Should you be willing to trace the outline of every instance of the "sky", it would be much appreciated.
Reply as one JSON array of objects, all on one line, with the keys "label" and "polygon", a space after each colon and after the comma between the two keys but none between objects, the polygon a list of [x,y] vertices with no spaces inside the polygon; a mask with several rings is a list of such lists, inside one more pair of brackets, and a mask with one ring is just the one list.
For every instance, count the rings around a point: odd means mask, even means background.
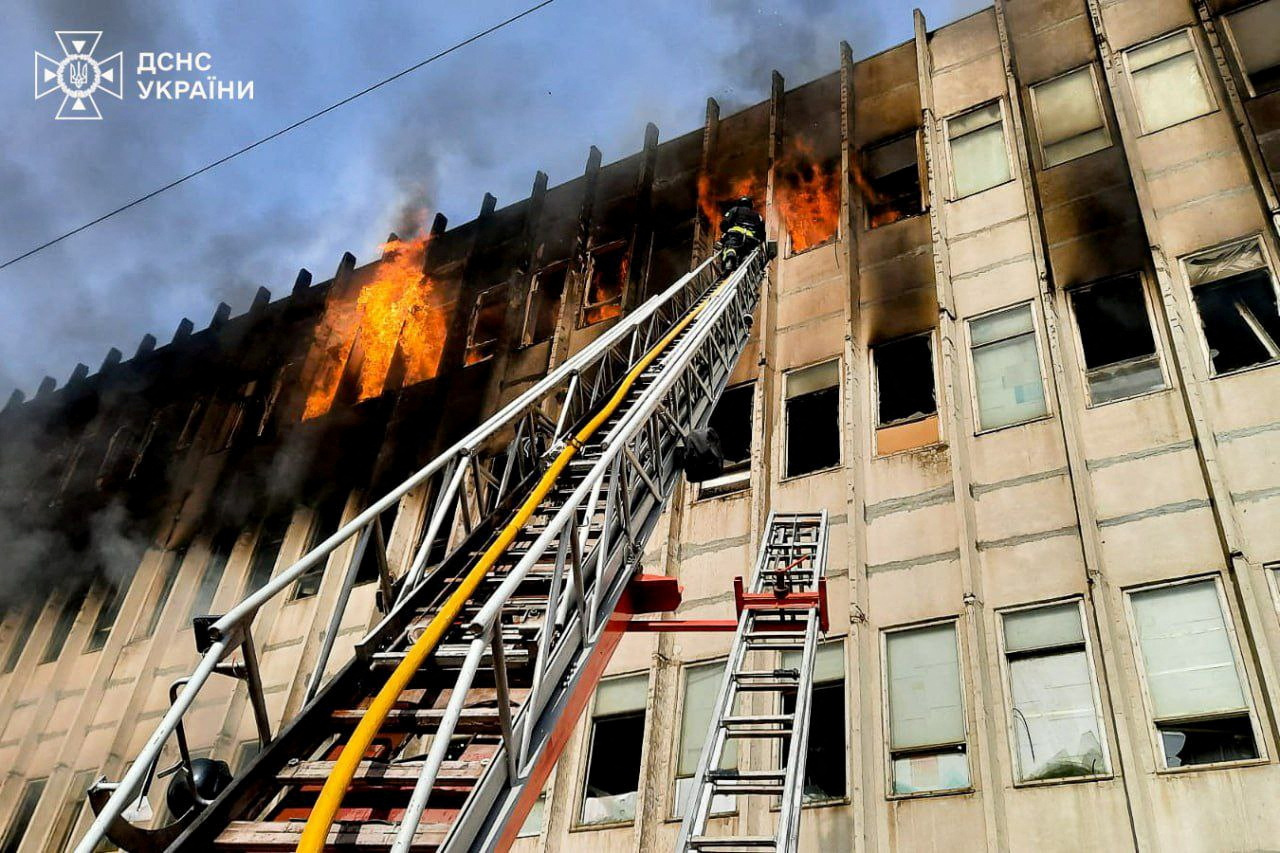
[{"label": "sky", "polygon": [[[95,371],[113,345],[128,358],[148,331],[165,343],[184,316],[203,329],[221,300],[242,314],[259,285],[286,296],[300,266],[320,281],[330,278],[344,250],[367,262],[408,206],[443,212],[456,225],[476,216],[485,191],[505,205],[528,195],[536,170],[546,171],[553,185],[580,175],[592,143],[612,162],[637,150],[650,120],[667,140],[701,126],[708,95],[720,101],[723,115],[768,96],[770,69],[780,70],[789,88],[838,68],[839,41],[848,40],[859,58],[912,38],[911,5],[893,0],[645,0],[555,0],[551,5],[449,56],[0,272],[0,405],[15,387],[31,394],[45,374],[64,384],[78,361]],[[8,0],[0,43],[0,263],[268,134],[527,8],[535,0],[477,0],[471,3],[369,2],[176,3],[149,0]],[[54,30],[103,30],[95,58],[124,51],[125,99],[96,95],[103,121],[54,121],[61,95],[33,99],[33,51],[61,57]],[[138,98],[136,56],[143,52],[208,52],[211,71],[173,78],[254,81],[254,99],[158,101]],[[918,0],[931,29],[989,5],[988,0]]]}]

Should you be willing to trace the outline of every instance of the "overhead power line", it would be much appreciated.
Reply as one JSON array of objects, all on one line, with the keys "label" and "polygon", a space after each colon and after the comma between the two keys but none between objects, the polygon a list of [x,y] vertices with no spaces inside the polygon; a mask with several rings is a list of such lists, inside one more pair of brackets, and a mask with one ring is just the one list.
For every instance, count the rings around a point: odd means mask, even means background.
[{"label": "overhead power line", "polygon": [[551,4],[555,0],[543,0],[538,3],[429,57],[321,109],[297,121],[130,201],[85,223],[28,250],[0,264],[2,270],[186,182],[254,149],[280,137],[316,119],[415,71],[488,36]]}]

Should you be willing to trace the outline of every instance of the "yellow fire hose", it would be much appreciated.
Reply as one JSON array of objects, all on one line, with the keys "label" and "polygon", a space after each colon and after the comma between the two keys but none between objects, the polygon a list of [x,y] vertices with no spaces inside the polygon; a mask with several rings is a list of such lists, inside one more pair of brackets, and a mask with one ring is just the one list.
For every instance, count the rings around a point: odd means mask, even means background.
[{"label": "yellow fire hose", "polygon": [[[700,313],[708,302],[709,297],[685,316],[637,362],[624,378],[620,386],[604,406],[559,453],[513,517],[429,623],[375,697],[343,749],[320,793],[304,827],[297,849],[298,853],[321,853],[343,798],[360,763],[384,721],[417,670],[422,666],[490,570],[523,528],[576,452],[618,408],[640,375]],[[725,287],[722,281],[711,296]]]}]

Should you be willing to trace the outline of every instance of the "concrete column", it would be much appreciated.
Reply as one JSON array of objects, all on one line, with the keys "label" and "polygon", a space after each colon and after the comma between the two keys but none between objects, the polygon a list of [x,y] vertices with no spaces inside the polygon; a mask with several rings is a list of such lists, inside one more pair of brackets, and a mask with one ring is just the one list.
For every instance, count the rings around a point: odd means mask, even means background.
[{"label": "concrete column", "polygon": [[588,270],[590,234],[602,157],[599,148],[591,145],[584,174],[584,191],[578,218],[578,232],[569,257],[558,322],[551,342],[548,371],[552,370],[570,355],[569,347],[572,333],[576,327]]}]

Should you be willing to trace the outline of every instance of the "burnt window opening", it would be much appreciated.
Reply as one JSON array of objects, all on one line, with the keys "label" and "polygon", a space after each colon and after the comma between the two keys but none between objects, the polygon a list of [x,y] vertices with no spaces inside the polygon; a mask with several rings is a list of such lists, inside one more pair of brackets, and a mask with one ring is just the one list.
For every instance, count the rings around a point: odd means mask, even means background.
[{"label": "burnt window opening", "polygon": [[213,443],[214,452],[230,449],[245,419],[246,408],[256,389],[257,381],[250,381],[239,388],[236,394],[229,402],[226,407]]},{"label": "burnt window opening", "polygon": [[28,606],[20,621],[10,638],[10,643],[5,655],[3,666],[0,670],[0,675],[10,673],[15,670],[42,611],[40,606],[33,604]]},{"label": "burnt window opening", "polygon": [[1080,339],[1090,403],[1095,405],[1145,394],[1165,387],[1164,377],[1152,330],[1142,283],[1138,276],[1128,276],[1117,280],[1070,291],[1070,301]]},{"label": "burnt window opening", "polygon": [[932,332],[878,345],[873,351],[876,373],[877,405],[877,427],[888,427],[912,422],[936,415],[937,408],[932,348]]},{"label": "burnt window opening", "polygon": [[522,339],[523,345],[532,345],[549,339],[554,335],[557,323],[568,270],[568,261],[562,261],[542,268],[536,273],[530,287],[526,308]]},{"label": "burnt window opening", "polygon": [[628,275],[629,261],[626,242],[621,241],[596,249],[591,253],[586,287],[584,291],[579,323],[580,328],[618,316],[621,312],[621,302]]},{"label": "burnt window opening", "polygon": [[260,589],[270,580],[291,520],[290,512],[282,512],[268,518],[263,524],[254,551],[244,589],[244,595],[247,596]]},{"label": "burnt window opening", "polygon": [[181,450],[189,448],[193,443],[199,428],[201,417],[204,407],[204,400],[195,400],[188,412],[187,417],[177,439],[176,449]]},{"label": "burnt window opening", "polygon": [[863,198],[866,228],[873,229],[922,214],[925,208],[921,186],[918,151],[917,130],[909,134],[867,147],[862,153],[862,181],[855,180]]},{"label": "burnt window opening", "polygon": [[469,366],[493,357],[496,352],[498,341],[504,326],[507,306],[506,295],[506,285],[500,285],[486,289],[478,295],[471,315],[468,333],[465,362]]},{"label": "burnt window opening", "polygon": [[115,430],[109,440],[95,480],[96,487],[100,490],[112,488],[132,468],[136,459],[137,435],[130,426],[122,425]]},{"label": "burnt window opening", "polygon": [[645,730],[645,708],[648,680],[647,673],[603,680],[597,690],[590,727],[589,747],[579,824],[584,825],[610,824],[633,821],[636,815],[636,798],[641,770],[641,761]]},{"label": "burnt window opening", "polygon": [[[339,492],[324,500],[316,510],[307,551],[310,552],[339,529],[346,503],[346,494]],[[328,558],[317,561],[298,578],[291,594],[291,601],[309,598],[318,593],[326,571]]]},{"label": "burnt window opening", "polygon": [[724,459],[724,468],[721,475],[700,484],[699,497],[708,497],[740,490],[748,487],[750,480],[754,390],[754,382],[725,389],[711,414],[707,425],[718,435]]},{"label": "burnt window opening", "polygon": [[118,617],[121,605],[135,574],[142,555],[140,551],[131,550],[121,558],[121,566],[125,569],[118,580],[102,575],[96,586],[101,592],[101,601],[85,651],[90,652],[102,649],[109,638]]},{"label": "burnt window opening", "polygon": [[26,834],[49,779],[45,777],[27,781],[23,787],[21,797],[13,814],[13,818],[0,845],[1,853],[16,853]]},{"label": "burnt window opening", "polygon": [[40,659],[41,664],[56,661],[60,656],[86,599],[89,588],[87,584],[83,584],[69,592],[64,599],[51,633]]},{"label": "burnt window opening", "polygon": [[192,619],[198,616],[209,615],[220,584],[239,536],[238,530],[228,529],[217,534],[210,543],[208,559],[202,572],[189,614]]},{"label": "burnt window opening", "polygon": [[154,635],[160,620],[171,596],[187,552],[186,548],[182,547],[166,555],[167,561],[160,587],[148,618],[133,639],[140,639]]},{"label": "burnt window opening", "polygon": [[157,415],[150,420],[138,444],[132,460],[127,477],[131,481],[137,479],[143,470],[144,462],[160,427],[163,415]]},{"label": "burnt window opening", "polygon": [[380,514],[374,522],[378,526],[371,535],[358,567],[354,583],[358,585],[369,583],[378,579],[380,575],[380,569],[378,555],[379,542],[383,543],[382,548],[388,540],[398,512],[398,504],[393,504]]},{"label": "burnt window opening", "polygon": [[1251,94],[1256,96],[1280,90],[1280,40],[1275,36],[1280,30],[1280,0],[1267,0],[1232,13],[1226,17],[1228,33]]},{"label": "burnt window opening", "polygon": [[1280,360],[1280,312],[1277,307],[1277,285],[1263,257],[1260,241],[1253,239],[1195,256],[1186,261],[1188,276],[1214,374],[1222,374]]},{"label": "burnt window opening", "polygon": [[795,477],[834,467],[840,462],[839,392],[839,362],[835,359],[815,365],[792,371],[786,375],[785,404],[786,432],[786,444],[785,477]]},{"label": "burnt window opening", "polygon": [[[838,640],[820,645],[815,659],[811,697],[809,730],[811,735],[808,741],[802,797],[805,805],[844,799],[847,795],[846,764],[846,723],[843,643]],[[782,655],[782,668],[799,667],[801,655],[797,652],[787,652]],[[794,714],[796,700],[794,692],[782,695],[782,709],[785,714]],[[787,766],[787,756],[783,754],[782,767]]]}]

